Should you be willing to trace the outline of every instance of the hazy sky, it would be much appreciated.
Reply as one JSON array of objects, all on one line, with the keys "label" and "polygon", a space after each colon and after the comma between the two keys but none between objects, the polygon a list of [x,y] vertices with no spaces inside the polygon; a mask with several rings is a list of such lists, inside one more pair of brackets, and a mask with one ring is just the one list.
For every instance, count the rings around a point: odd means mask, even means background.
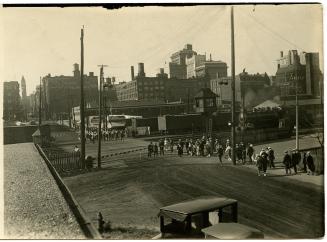
[{"label": "hazy sky", "polygon": [[[32,93],[39,81],[39,77],[51,73],[51,75],[72,75],[73,63],[80,63],[80,28],[85,25],[85,73],[92,71],[99,75],[98,64],[106,64],[105,76],[115,76],[120,81],[130,81],[130,66],[134,65],[137,73],[137,62],[144,62],[146,75],[154,76],[161,66],[168,72],[168,63],[172,53],[183,48],[186,43],[192,44],[194,50],[201,54],[212,53],[212,59],[225,61],[230,67],[230,6],[158,7],[127,7],[116,10],[107,10],[100,7],[66,8],[12,8],[0,9],[0,54],[4,65],[0,71],[1,81],[20,81],[23,74],[27,83],[27,94]],[[245,68],[249,73],[266,72],[271,75],[276,74],[276,60],[279,56],[281,50],[298,49],[298,51],[319,52],[322,67],[322,9],[320,5],[252,5],[234,7],[235,22],[236,74],[240,72]]]}]

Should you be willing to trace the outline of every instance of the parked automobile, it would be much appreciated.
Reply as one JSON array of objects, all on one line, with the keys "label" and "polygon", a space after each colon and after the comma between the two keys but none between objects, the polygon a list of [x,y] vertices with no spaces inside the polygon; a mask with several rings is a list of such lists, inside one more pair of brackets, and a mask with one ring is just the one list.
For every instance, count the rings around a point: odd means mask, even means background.
[{"label": "parked automobile", "polygon": [[201,197],[198,198],[160,208],[160,211],[158,215],[160,218],[160,227],[161,235],[155,238],[167,238],[171,239],[176,238],[222,238],[237,239],[262,238],[263,236],[262,232],[254,228],[243,225],[237,223],[238,209],[238,204],[237,200],[224,197]]}]

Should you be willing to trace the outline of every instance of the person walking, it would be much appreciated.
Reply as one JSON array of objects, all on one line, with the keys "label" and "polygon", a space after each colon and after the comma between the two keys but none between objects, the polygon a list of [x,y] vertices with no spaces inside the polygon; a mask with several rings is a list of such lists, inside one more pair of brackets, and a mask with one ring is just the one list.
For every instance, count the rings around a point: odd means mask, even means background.
[{"label": "person walking", "polygon": [[262,157],[262,167],[263,175],[266,176],[267,174],[268,160],[268,156],[266,152],[265,152],[261,155]]},{"label": "person walking", "polygon": [[152,157],[153,149],[153,145],[151,141],[150,144],[148,146],[148,157],[151,158]]},{"label": "person walking", "polygon": [[249,158],[250,163],[252,164],[253,162],[254,149],[252,144],[249,144],[249,146],[247,150],[247,155]]},{"label": "person walking", "polygon": [[295,148],[292,152],[291,159],[291,168],[293,167],[295,175],[296,173],[297,175],[297,167],[298,159],[297,161],[298,157],[296,153],[296,152]]},{"label": "person walking", "polygon": [[158,157],[158,149],[159,151],[158,146],[156,142],[154,145],[154,159],[157,155]]},{"label": "person walking", "polygon": [[303,172],[306,173],[307,173],[307,159],[305,151],[303,155],[303,161],[302,159],[303,165]]},{"label": "person walking", "polygon": [[256,159],[256,163],[258,171],[258,176],[261,176],[261,174],[263,170],[263,157],[261,155],[257,155]]},{"label": "person walking", "polygon": [[164,153],[164,140],[160,139],[159,142],[160,156],[162,155],[163,157]]},{"label": "person walking", "polygon": [[269,167],[271,168],[275,168],[274,160],[275,160],[274,150],[270,147],[268,147],[268,153]]},{"label": "person walking", "polygon": [[222,161],[222,157],[224,153],[224,151],[222,145],[218,144],[217,152],[219,160],[221,165],[223,164]]},{"label": "person walking", "polygon": [[314,175],[315,173],[315,167],[313,157],[311,155],[310,151],[308,151],[306,156],[307,158],[306,157],[308,167],[310,171],[310,172],[306,174],[311,175],[309,174]]},{"label": "person walking", "polygon": [[286,175],[289,175],[287,174],[291,175],[291,163],[292,161],[291,156],[290,156],[288,151],[285,151],[285,154],[283,159],[283,163],[285,167]]}]

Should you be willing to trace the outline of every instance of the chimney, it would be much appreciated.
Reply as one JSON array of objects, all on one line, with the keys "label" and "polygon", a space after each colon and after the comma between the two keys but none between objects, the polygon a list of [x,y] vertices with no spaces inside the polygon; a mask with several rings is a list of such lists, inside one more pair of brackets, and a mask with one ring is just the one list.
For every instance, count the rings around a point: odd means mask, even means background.
[{"label": "chimney", "polygon": [[115,78],[116,77],[113,77],[111,79],[113,85],[116,81]]},{"label": "chimney", "polygon": [[134,80],[134,66],[131,66],[131,80]]},{"label": "chimney", "polygon": [[160,68],[160,74],[164,74],[164,68]]},{"label": "chimney", "polygon": [[210,61],[212,61],[212,56],[210,52]]},{"label": "chimney", "polygon": [[94,76],[94,72],[89,72],[89,76],[92,77]]},{"label": "chimney", "polygon": [[138,76],[143,77],[145,77],[144,67],[144,63],[138,63]]},{"label": "chimney", "polygon": [[283,57],[283,51],[280,51],[280,57]]}]

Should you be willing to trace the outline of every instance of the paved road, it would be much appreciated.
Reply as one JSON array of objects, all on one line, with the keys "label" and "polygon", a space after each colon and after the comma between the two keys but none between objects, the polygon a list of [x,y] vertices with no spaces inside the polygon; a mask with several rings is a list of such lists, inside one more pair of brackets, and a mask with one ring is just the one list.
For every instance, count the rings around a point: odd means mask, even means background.
[{"label": "paved road", "polygon": [[81,230],[74,216],[69,208],[47,166],[32,143],[20,143],[22,144],[4,145],[4,220],[5,238],[16,239],[85,239],[84,233]]},{"label": "paved road", "polygon": [[115,161],[124,165],[109,168],[104,170],[72,177],[65,178],[66,183],[89,216],[95,223],[97,211],[101,211],[106,219],[110,220],[115,225],[128,227],[133,226],[151,228],[158,231],[159,222],[157,214],[160,207],[199,196],[208,195],[225,196],[239,200],[239,222],[249,225],[262,230],[267,238],[314,238],[323,236],[324,232],[323,204],[323,187],[282,176],[258,177],[255,170],[247,167],[226,165],[222,167],[218,166],[214,158],[192,158],[186,157],[180,158],[171,156],[154,160],[140,159],[128,159]]}]

